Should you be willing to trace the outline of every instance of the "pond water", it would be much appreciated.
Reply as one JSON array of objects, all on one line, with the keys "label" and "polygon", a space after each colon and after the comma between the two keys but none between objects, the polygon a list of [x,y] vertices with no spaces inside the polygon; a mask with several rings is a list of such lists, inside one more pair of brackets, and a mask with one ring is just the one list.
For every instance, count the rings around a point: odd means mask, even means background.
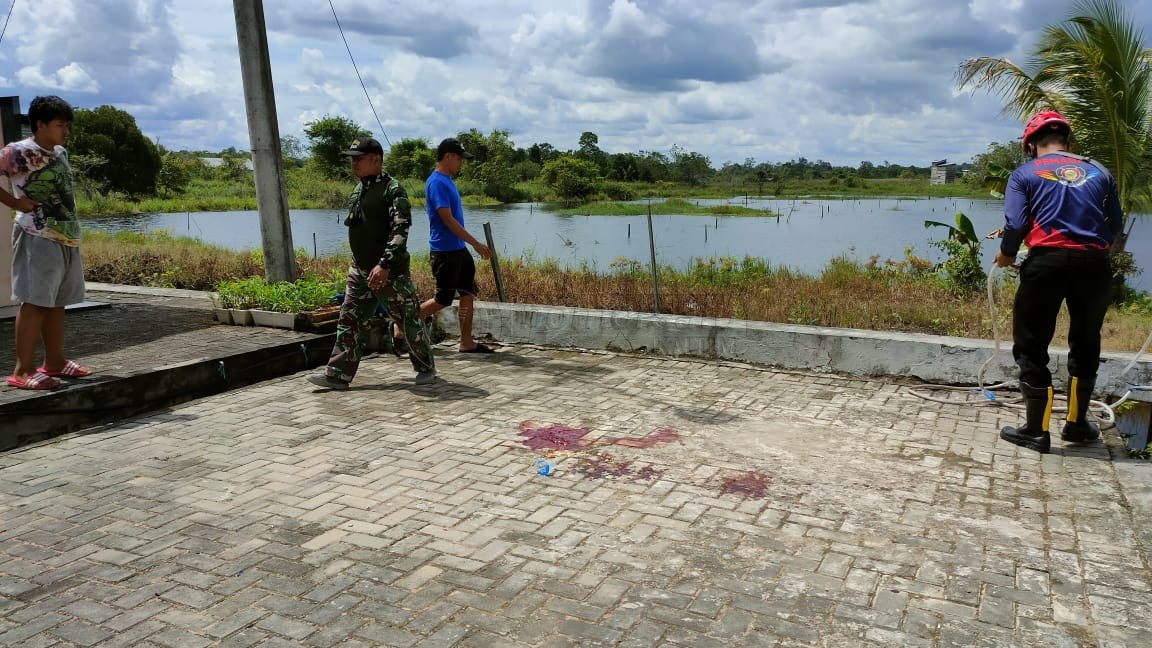
[{"label": "pond water", "polygon": [[[779,213],[780,217],[748,216],[653,215],[652,219],[657,259],[660,264],[684,269],[697,257],[750,256],[767,259],[773,266],[785,266],[810,274],[818,273],[834,256],[849,256],[865,262],[874,254],[883,259],[903,259],[906,247],[915,255],[937,260],[942,256],[929,242],[946,237],[944,228],[924,228],[925,219],[953,223],[957,212],[966,213],[981,236],[1003,225],[1002,201],[943,198],[894,198],[838,200],[808,199],[741,199],[692,201],[704,205],[729,203]],[[517,204],[486,208],[466,208],[466,224],[470,232],[483,241],[482,223],[490,222],[497,251],[503,257],[554,259],[563,266],[586,264],[605,272],[613,261],[622,257],[648,263],[649,251],[646,216],[610,216],[564,215],[543,209],[537,204]],[[88,230],[147,232],[164,229],[177,236],[190,236],[232,249],[258,248],[261,244],[258,214],[254,211],[153,214],[85,219]],[[290,214],[294,246],[322,255],[346,249],[346,229],[342,224],[342,210],[292,210]],[[1152,291],[1152,216],[1136,216],[1128,247],[1144,272],[1129,283],[1139,290]],[[414,252],[427,251],[428,221],[418,209],[410,236],[410,249]],[[987,268],[995,254],[997,242],[989,240],[983,244],[983,264]]]}]

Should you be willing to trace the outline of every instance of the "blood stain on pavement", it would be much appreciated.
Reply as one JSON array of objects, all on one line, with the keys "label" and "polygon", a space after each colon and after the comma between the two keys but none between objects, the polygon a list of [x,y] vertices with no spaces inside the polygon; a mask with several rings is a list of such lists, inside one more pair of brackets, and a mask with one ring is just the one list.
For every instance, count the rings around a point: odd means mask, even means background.
[{"label": "blood stain on pavement", "polygon": [[766,495],[768,486],[772,483],[772,478],[760,471],[750,471],[731,476],[721,477],[721,494],[732,494],[739,495],[746,499],[763,499]]},{"label": "blood stain on pavement", "polygon": [[590,478],[596,479],[607,478],[625,478],[649,481],[662,477],[666,469],[658,469],[651,466],[645,466],[639,469],[633,468],[633,461],[619,460],[605,453],[598,452],[588,456],[582,457],[576,467],[576,471]]},{"label": "blood stain on pavement", "polygon": [[585,447],[590,444],[584,438],[589,432],[589,428],[574,428],[557,424],[538,426],[531,421],[524,421],[519,426],[517,435],[525,437],[522,443],[533,450],[559,450]]}]

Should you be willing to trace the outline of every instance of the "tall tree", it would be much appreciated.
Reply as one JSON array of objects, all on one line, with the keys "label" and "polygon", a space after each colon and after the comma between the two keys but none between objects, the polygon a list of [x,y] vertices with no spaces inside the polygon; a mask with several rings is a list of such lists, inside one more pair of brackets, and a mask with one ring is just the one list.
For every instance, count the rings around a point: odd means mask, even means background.
[{"label": "tall tree", "polygon": [[384,168],[390,174],[398,178],[409,178],[425,180],[436,166],[436,153],[423,139],[415,138],[406,138],[400,140],[391,147],[384,162]]},{"label": "tall tree", "polygon": [[131,196],[154,195],[157,189],[157,181],[162,165],[159,147],[142,134],[133,115],[109,105],[105,105],[92,109],[80,109],[75,111],[68,147],[70,153],[83,158],[102,160],[99,164],[92,165],[83,173],[90,174],[89,181],[103,189],[122,192]]},{"label": "tall tree", "polygon": [[983,57],[971,59],[961,64],[957,76],[959,87],[984,88],[1005,100],[1005,112],[1023,121],[1039,109],[1052,108],[1062,113],[1072,124],[1075,147],[1109,167],[1116,179],[1124,213],[1150,205],[1149,195],[1150,105],[1152,98],[1152,53],[1144,46],[1142,34],[1117,0],[1081,0],[1063,23],[1046,27],[1032,57],[1022,67],[1002,58]]},{"label": "tall tree", "polygon": [[675,179],[681,182],[692,185],[701,185],[714,174],[710,161],[707,157],[699,153],[685,150],[681,147],[674,145],[671,150],[671,166]]},{"label": "tall tree", "polygon": [[597,183],[600,178],[599,169],[593,162],[574,156],[566,155],[554,159],[545,164],[541,174],[545,185],[555,190],[565,203],[572,204],[584,201],[595,192]]},{"label": "tall tree", "polygon": [[555,149],[550,143],[535,143],[528,148],[527,152],[529,160],[539,165],[542,165],[559,156],[560,152]]},{"label": "tall tree", "polygon": [[348,148],[354,139],[371,136],[370,131],[364,129],[348,118],[341,116],[333,117],[327,116],[305,124],[304,133],[308,140],[312,155],[311,162],[324,173],[332,178],[350,177],[351,172],[348,162],[340,157],[340,153]]},{"label": "tall tree", "polygon": [[987,187],[993,190],[994,195],[1002,196],[1008,173],[1025,162],[1026,158],[1022,150],[1020,140],[1001,143],[994,142],[989,144],[988,150],[973,157],[970,168],[963,178],[963,183],[976,187]]},{"label": "tall tree", "polygon": [[480,182],[485,194],[502,202],[512,202],[523,198],[515,186],[517,176],[514,167],[518,156],[508,130],[494,129],[487,137],[474,128],[466,132],[459,133],[458,138],[467,150],[474,155],[474,159],[465,164],[461,175],[462,179]]}]

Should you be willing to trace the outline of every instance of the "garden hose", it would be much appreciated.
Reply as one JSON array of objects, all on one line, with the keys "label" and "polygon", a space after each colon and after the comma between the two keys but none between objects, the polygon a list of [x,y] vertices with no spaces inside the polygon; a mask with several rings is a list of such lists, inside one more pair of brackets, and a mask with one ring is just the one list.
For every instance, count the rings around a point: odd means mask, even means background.
[{"label": "garden hose", "polygon": [[[987,298],[994,343],[994,353],[980,365],[977,376],[978,386],[974,387],[943,385],[926,385],[921,388],[908,389],[909,393],[923,399],[938,403],[983,406],[1000,406],[1022,408],[1022,397],[998,398],[994,390],[1007,387],[1012,384],[1003,382],[990,385],[984,385],[984,375],[988,365],[1001,352],[1001,343],[995,307],[994,288],[995,273],[1000,267],[993,263],[987,275]],[[1131,395],[1133,391],[1152,391],[1152,386],[1128,384],[1125,392],[1121,398],[1111,405],[1101,400],[1089,400],[1089,409],[1096,412],[1097,416],[1106,427],[1114,425],[1116,418],[1114,409],[1125,402]],[[1120,381],[1136,364],[1152,343],[1152,331],[1149,336],[1124,369],[1115,377]],[[966,392],[965,400],[937,397],[920,391],[920,389],[947,391]],[[1052,413],[1067,413],[1067,407],[1053,407]],[[974,394],[979,394],[978,398],[970,398]]]}]

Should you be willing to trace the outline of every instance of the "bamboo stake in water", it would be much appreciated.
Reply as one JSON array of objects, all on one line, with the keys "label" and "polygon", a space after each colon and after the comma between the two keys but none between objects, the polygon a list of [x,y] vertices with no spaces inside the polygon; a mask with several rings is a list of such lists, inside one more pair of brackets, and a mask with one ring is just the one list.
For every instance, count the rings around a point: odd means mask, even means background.
[{"label": "bamboo stake in water", "polygon": [[506,298],[495,245],[493,239],[491,226],[489,222],[485,222],[483,226],[486,242],[491,254],[490,258],[499,301],[505,302]]},{"label": "bamboo stake in water", "polygon": [[651,203],[648,204],[647,221],[649,237],[652,279],[653,283],[654,305],[654,313],[660,313],[660,303],[658,283],[658,271],[656,263],[656,257],[654,241],[654,235],[652,222]]}]

